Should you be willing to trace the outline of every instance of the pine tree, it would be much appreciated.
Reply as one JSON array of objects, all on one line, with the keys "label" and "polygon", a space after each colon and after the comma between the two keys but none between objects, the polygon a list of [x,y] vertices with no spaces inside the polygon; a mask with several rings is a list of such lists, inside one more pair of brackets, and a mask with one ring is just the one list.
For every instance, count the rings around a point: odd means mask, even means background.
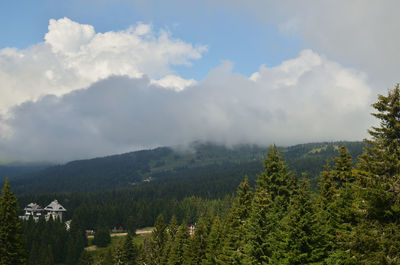
[{"label": "pine tree", "polygon": [[155,227],[151,235],[149,245],[150,249],[149,250],[149,257],[148,264],[155,264],[159,265],[164,264],[163,253],[164,255],[164,249],[166,245],[167,241],[167,236],[166,225],[165,225],[163,216],[160,214],[157,218],[156,220]]},{"label": "pine tree", "polygon": [[114,265],[113,262],[113,257],[112,253],[111,248],[108,248],[107,252],[102,256],[101,261],[99,264],[100,265]]},{"label": "pine tree", "polygon": [[[366,145],[363,155],[360,156],[360,160],[359,167],[361,170],[359,182],[362,188],[362,206],[365,211],[365,215],[361,223],[357,228],[358,233],[368,245],[356,241],[353,248],[360,262],[364,262],[366,258],[373,259],[382,264],[394,264],[400,260],[400,243],[397,239],[400,233],[400,229],[399,225],[400,221],[400,93],[399,84],[393,89],[388,91],[388,96],[379,95],[376,103],[372,105],[378,113],[371,114],[380,120],[380,126],[372,128],[368,131],[371,137],[370,139],[365,139]],[[365,227],[371,227],[370,231],[362,232]]]},{"label": "pine tree", "polygon": [[249,218],[248,233],[248,237],[246,249],[249,258],[248,263],[257,264],[269,264],[273,254],[277,246],[277,225],[284,216],[288,207],[291,195],[295,192],[297,184],[296,177],[289,172],[285,163],[282,157],[278,152],[276,146],[270,148],[264,163],[265,171],[258,176],[256,188],[252,205],[252,211]]},{"label": "pine tree", "polygon": [[353,240],[351,238],[354,233],[354,229],[358,221],[359,209],[358,204],[359,200],[357,195],[358,189],[355,182],[356,178],[355,171],[352,166],[352,158],[343,144],[338,151],[338,155],[334,160],[334,165],[332,170],[327,164],[326,170],[321,173],[321,179],[319,185],[321,189],[320,193],[317,199],[317,205],[316,214],[319,227],[318,229],[320,238],[317,250],[319,251],[319,257],[329,264],[334,264],[343,262],[351,265],[353,261],[350,249],[350,245]]},{"label": "pine tree", "polygon": [[87,240],[84,227],[78,217],[74,216],[72,220],[68,238],[67,241],[67,248],[66,263],[69,265],[77,264],[76,263],[87,245]]},{"label": "pine tree", "polygon": [[113,254],[113,264],[118,265],[125,265],[124,260],[124,253],[123,249],[121,245],[119,245],[114,249]]},{"label": "pine tree", "polygon": [[126,228],[131,235],[132,237],[136,236],[137,222],[133,216],[129,216],[127,220],[127,223]]},{"label": "pine tree", "polygon": [[184,223],[179,227],[170,250],[167,264],[170,265],[178,265],[183,264],[184,258],[184,254],[185,250],[189,248],[190,236],[188,232],[187,225]]},{"label": "pine tree", "polygon": [[367,145],[362,156],[360,156],[359,168],[369,174],[364,174],[363,183],[367,188],[365,195],[368,205],[368,213],[369,217],[385,222],[397,221],[400,220],[400,209],[399,205],[400,197],[400,104],[400,93],[399,84],[393,90],[389,90],[388,96],[379,95],[376,103],[371,105],[379,112],[371,114],[380,120],[380,127],[373,127],[368,131],[372,139],[364,139]]},{"label": "pine tree", "polygon": [[92,265],[94,264],[94,260],[92,255],[87,251],[83,251],[77,263],[77,265]]},{"label": "pine tree", "polygon": [[338,152],[339,154],[335,159],[334,157],[334,162],[333,181],[336,182],[336,188],[338,189],[350,183],[354,182],[355,178],[353,174],[352,162],[352,158],[350,154],[348,152],[344,144],[339,148]]},{"label": "pine tree", "polygon": [[280,249],[274,253],[275,264],[309,264],[318,260],[318,256],[312,255],[319,250],[317,250],[320,238],[317,235],[319,231],[314,214],[311,198],[311,194],[308,181],[305,176],[303,177],[299,186],[298,192],[291,197],[287,215],[282,220],[280,224],[281,229],[279,234],[282,241],[279,243]]},{"label": "pine tree", "polygon": [[29,255],[27,264],[31,265],[35,265],[38,264],[39,258],[39,250],[38,245],[36,241],[33,241],[32,246],[31,246]]},{"label": "pine tree", "polygon": [[0,199],[0,264],[25,264],[25,252],[23,239],[22,237],[21,222],[18,217],[18,205],[16,197],[10,189],[10,186],[6,178]]},{"label": "pine tree", "polygon": [[136,247],[133,243],[130,233],[128,233],[127,237],[126,237],[122,247],[122,251],[123,255],[122,260],[123,264],[130,265],[134,265],[136,264],[136,260],[138,255],[138,251]]},{"label": "pine tree", "polygon": [[44,242],[42,242],[42,247],[41,245],[39,257],[38,264],[46,265],[50,265],[54,264],[53,254],[51,246],[47,244]]},{"label": "pine tree", "polygon": [[373,127],[368,131],[372,138],[364,140],[368,146],[364,149],[364,153],[360,158],[361,162],[360,165],[361,169],[374,174],[377,180],[391,180],[400,174],[400,102],[400,94],[399,83],[393,90],[389,90],[388,96],[378,95],[378,102],[372,105],[379,113],[373,113],[371,114],[380,120],[380,127]]},{"label": "pine tree", "polygon": [[166,230],[167,230],[167,237],[164,250],[162,263],[165,264],[167,264],[171,249],[174,242],[175,237],[178,229],[177,221],[175,216],[174,214],[171,218],[170,222]]},{"label": "pine tree", "polygon": [[105,247],[111,242],[111,238],[109,229],[106,227],[104,226],[100,226],[95,233],[93,241],[93,244],[97,245],[99,247]]},{"label": "pine tree", "polygon": [[222,250],[221,243],[222,243],[223,229],[220,217],[217,215],[214,219],[214,221],[207,239],[206,258],[202,260],[202,264],[205,265],[211,265],[216,264],[217,258],[220,254]]},{"label": "pine tree", "polygon": [[171,218],[170,222],[168,226],[167,233],[168,231],[168,235],[171,241],[174,241],[175,236],[178,230],[178,226],[176,217],[175,216],[174,214]]},{"label": "pine tree", "polygon": [[208,235],[207,218],[203,216],[199,220],[196,225],[194,235],[191,240],[189,246],[184,253],[184,260],[183,264],[188,265],[198,265],[202,263],[202,260],[206,258],[207,240]]},{"label": "pine tree", "polygon": [[218,259],[222,264],[243,264],[245,257],[245,252],[244,248],[247,231],[246,226],[251,210],[252,196],[252,192],[248,182],[248,178],[247,175],[242,183],[241,183],[237,192],[237,199],[230,212],[227,219],[226,224],[226,228],[224,232],[223,239],[223,247],[222,252]]}]

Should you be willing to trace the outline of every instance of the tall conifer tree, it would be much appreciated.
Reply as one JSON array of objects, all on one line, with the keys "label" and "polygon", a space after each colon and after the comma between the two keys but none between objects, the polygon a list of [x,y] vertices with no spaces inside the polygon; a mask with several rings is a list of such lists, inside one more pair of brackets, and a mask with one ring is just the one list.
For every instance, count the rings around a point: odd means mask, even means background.
[{"label": "tall conifer tree", "polygon": [[303,177],[299,186],[297,193],[292,196],[287,215],[282,220],[280,224],[280,239],[282,240],[279,245],[280,249],[274,253],[275,264],[310,264],[318,260],[319,256],[318,246],[320,239],[318,236],[319,228],[317,224],[311,199],[311,194],[309,184],[307,178]]},{"label": "tall conifer tree", "polygon": [[217,264],[216,262],[222,250],[222,240],[221,242],[222,238],[223,229],[220,217],[217,215],[214,219],[214,221],[207,239],[206,257],[202,262],[203,265],[210,265]]},{"label": "tall conifer tree", "polygon": [[167,241],[167,236],[166,225],[165,225],[163,216],[160,214],[157,218],[155,223],[155,227],[151,235],[149,245],[150,249],[149,250],[149,257],[148,264],[152,264],[159,265],[164,264],[163,253],[164,255],[164,249],[166,245]]},{"label": "tall conifer tree", "polygon": [[[400,224],[400,91],[398,83],[394,89],[389,90],[387,96],[382,95],[378,95],[378,101],[372,105],[377,112],[371,114],[381,121],[378,127],[373,127],[368,131],[371,137],[365,140],[366,144],[363,155],[360,156],[360,161],[359,166],[362,171],[360,175],[361,177],[359,181],[362,186],[362,193],[363,205],[365,208],[365,217],[363,222],[358,229],[359,234],[367,244],[360,242],[354,244],[358,255],[362,262],[365,258],[370,259],[382,264],[394,264],[400,260],[400,241],[397,239],[400,232],[399,222]],[[366,227],[370,227],[369,231],[362,232]]]},{"label": "tall conifer tree", "polygon": [[25,264],[25,252],[24,245],[22,237],[21,222],[18,217],[18,205],[16,197],[10,189],[10,186],[6,178],[0,199],[0,264]]},{"label": "tall conifer tree", "polygon": [[282,157],[279,153],[275,145],[270,148],[264,163],[265,171],[258,176],[252,207],[252,211],[249,219],[248,242],[246,247],[249,259],[247,262],[254,264],[270,264],[272,256],[277,247],[276,229],[279,222],[285,214],[290,200],[290,196],[295,192],[297,184],[296,177],[289,172],[285,163]]},{"label": "tall conifer tree", "polygon": [[184,256],[184,260],[183,265],[193,265],[197,264],[198,265],[202,263],[202,260],[206,258],[207,240],[208,235],[207,218],[203,216],[199,218],[199,220],[196,225],[193,237],[192,237],[188,248],[185,249]]},{"label": "tall conifer tree", "polygon": [[184,260],[184,256],[185,250],[189,248],[190,238],[189,231],[188,233],[187,225],[183,223],[181,226],[179,226],[178,230],[174,238],[173,244],[171,246],[171,250],[170,250],[167,264],[170,265],[178,265],[183,264]]},{"label": "tall conifer tree", "polygon": [[325,171],[321,172],[321,179],[319,185],[321,189],[320,193],[317,199],[317,217],[319,228],[319,233],[320,239],[318,243],[319,257],[329,264],[335,264],[342,261],[348,264],[352,264],[351,254],[349,245],[352,241],[350,238],[353,233],[353,229],[358,221],[358,215],[359,211],[357,202],[358,200],[357,193],[357,189],[355,185],[355,174],[352,165],[352,158],[343,144],[338,151],[338,155],[334,160],[334,165],[332,170],[327,164]]},{"label": "tall conifer tree", "polygon": [[122,248],[122,258],[123,264],[129,265],[133,265],[137,264],[136,262],[138,254],[138,251],[132,240],[132,237],[128,231],[128,234],[124,241]]},{"label": "tall conifer tree", "polygon": [[226,224],[225,234],[223,236],[223,249],[221,254],[219,257],[219,261],[223,264],[242,264],[245,259],[245,252],[244,248],[246,241],[247,228],[246,227],[251,210],[252,197],[252,193],[251,188],[249,185],[247,175],[242,183],[241,183],[237,192],[237,199],[230,212],[227,219]]}]

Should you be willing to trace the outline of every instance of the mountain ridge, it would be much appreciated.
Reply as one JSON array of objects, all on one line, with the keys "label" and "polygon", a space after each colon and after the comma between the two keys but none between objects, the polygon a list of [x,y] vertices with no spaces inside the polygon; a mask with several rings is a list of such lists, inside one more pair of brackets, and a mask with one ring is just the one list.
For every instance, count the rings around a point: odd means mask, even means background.
[{"label": "mountain ridge", "polygon": [[[210,143],[193,143],[188,151],[177,150],[171,147],[159,147],[154,149],[137,151],[89,159],[71,161],[65,164],[53,166],[36,171],[12,177],[10,181],[16,193],[82,192],[108,190],[144,184],[151,181],[158,181],[164,179],[175,179],[182,174],[189,178],[193,175],[197,175],[196,169],[207,175],[212,175],[216,172],[215,178],[225,170],[232,173],[232,169],[242,167],[244,172],[253,175],[260,171],[262,167],[262,161],[269,147],[252,145],[240,145],[229,148],[222,145]],[[281,152],[286,160],[290,169],[299,175],[304,171],[315,185],[315,179],[327,160],[335,156],[338,146],[345,144],[354,160],[361,154],[364,143],[360,142],[326,142],[302,144],[286,147],[280,147]]]}]

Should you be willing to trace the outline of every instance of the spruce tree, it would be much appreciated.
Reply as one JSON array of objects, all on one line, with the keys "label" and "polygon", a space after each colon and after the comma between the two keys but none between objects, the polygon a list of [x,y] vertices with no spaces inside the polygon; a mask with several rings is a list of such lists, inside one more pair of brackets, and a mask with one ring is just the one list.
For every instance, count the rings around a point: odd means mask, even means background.
[{"label": "spruce tree", "polygon": [[366,187],[365,198],[368,204],[367,209],[369,217],[384,222],[398,222],[400,219],[400,209],[399,205],[400,197],[400,105],[400,92],[399,85],[396,85],[395,89],[389,91],[388,96],[379,95],[376,103],[372,105],[378,112],[371,114],[380,120],[380,127],[373,127],[368,131],[372,139],[365,139],[366,145],[363,155],[360,156],[360,169],[366,172],[363,176],[363,183]]},{"label": "spruce tree", "polygon": [[288,207],[291,195],[295,192],[297,184],[296,177],[289,172],[285,163],[282,157],[279,153],[275,145],[270,148],[264,163],[265,171],[261,173],[258,177],[252,206],[252,210],[249,218],[248,233],[248,237],[246,249],[249,258],[248,263],[257,264],[270,264],[272,256],[277,247],[277,225],[284,216]]},{"label": "spruce tree", "polygon": [[111,238],[109,229],[107,227],[103,226],[102,226],[98,228],[94,235],[93,244],[97,245],[99,247],[105,247],[111,242]]},{"label": "spruce tree", "polygon": [[167,264],[170,265],[178,265],[183,264],[184,258],[184,254],[185,250],[189,248],[190,238],[189,231],[188,233],[187,225],[184,223],[179,227],[170,250]]},{"label": "spruce tree", "polygon": [[132,237],[129,232],[128,234],[124,241],[122,248],[122,254],[123,252],[122,260],[123,264],[129,265],[133,265],[137,264],[136,261],[138,255],[138,251],[132,240]]},{"label": "spruce tree", "polygon": [[355,178],[353,172],[352,162],[352,158],[350,154],[348,152],[344,144],[339,148],[338,152],[338,156],[334,159],[334,163],[333,180],[336,184],[336,188],[338,189],[353,182],[354,182]]},{"label": "spruce tree", "polygon": [[124,253],[123,249],[121,245],[117,245],[113,252],[113,264],[118,265],[125,265],[124,260]]},{"label": "spruce tree", "polygon": [[216,262],[222,250],[221,244],[222,242],[222,237],[223,229],[220,217],[217,215],[214,219],[213,226],[212,224],[211,230],[207,239],[206,258],[202,260],[202,264],[205,265],[209,265],[216,264]]},{"label": "spruce tree", "polygon": [[400,174],[400,102],[400,92],[399,85],[398,83],[394,89],[388,91],[388,96],[378,95],[378,101],[372,105],[378,112],[371,114],[380,120],[380,127],[372,127],[368,132],[372,139],[364,139],[367,145],[364,150],[364,154],[360,158],[361,161],[360,168],[373,174],[376,180],[392,180]]},{"label": "spruce tree", "polygon": [[223,238],[223,247],[222,252],[218,258],[219,261],[223,264],[243,264],[245,257],[245,252],[244,248],[246,241],[246,237],[247,231],[246,227],[251,210],[252,196],[252,192],[248,182],[248,178],[247,175],[242,183],[241,183],[237,192],[237,198],[227,218]]},{"label": "spruce tree", "polygon": [[77,263],[77,265],[90,265],[94,264],[94,260],[92,255],[87,251],[83,251]]},{"label": "spruce tree", "polygon": [[72,220],[71,225],[69,232],[69,235],[67,241],[67,246],[66,263],[69,265],[77,264],[76,263],[79,258],[87,245],[87,240],[84,227],[80,220],[79,219],[75,214]]},{"label": "spruce tree", "polygon": [[101,262],[98,264],[105,265],[114,265],[113,262],[113,257],[112,253],[111,248],[108,248],[107,252],[105,253],[104,254],[101,258]]},{"label": "spruce tree", "polygon": [[176,219],[175,215],[173,215],[167,228],[167,237],[164,250],[162,263],[165,264],[167,264],[171,249],[175,239],[176,234],[178,230],[177,220]]},{"label": "spruce tree", "polygon": [[321,176],[319,185],[321,190],[317,200],[317,206],[316,213],[320,240],[317,248],[320,259],[329,264],[334,264],[343,262],[350,265],[353,262],[350,245],[353,240],[351,238],[354,233],[354,228],[358,221],[360,211],[358,205],[359,199],[357,195],[358,189],[355,182],[356,178],[355,171],[352,166],[352,158],[343,144],[338,151],[338,155],[334,160],[334,165],[332,170],[327,165],[325,171],[321,172]]},{"label": "spruce tree", "polygon": [[206,217],[202,216],[199,220],[196,225],[195,229],[194,234],[187,249],[185,249],[184,256],[184,260],[183,264],[188,265],[193,265],[197,264],[198,265],[202,263],[202,260],[206,258],[207,241],[208,235],[208,229],[207,225],[208,221]]},{"label": "spruce tree", "polygon": [[164,249],[166,245],[167,241],[167,236],[166,225],[165,225],[163,216],[160,214],[157,218],[155,223],[155,227],[151,235],[149,245],[149,257],[148,264],[152,264],[159,265],[164,264],[163,253],[164,255]]},{"label": "spruce tree", "polygon": [[292,196],[287,214],[280,223],[280,231],[279,236],[281,240],[279,250],[273,254],[274,264],[309,264],[318,260],[318,256],[312,255],[317,252],[318,244],[320,239],[317,235],[319,231],[314,214],[311,198],[311,194],[308,181],[305,176],[303,177],[299,186],[298,192]]},{"label": "spruce tree", "polygon": [[[358,242],[353,248],[360,262],[364,262],[366,258],[373,258],[377,263],[386,264],[394,264],[400,260],[400,241],[397,239],[400,232],[399,222],[400,224],[400,91],[398,83],[395,88],[388,91],[388,96],[378,95],[378,101],[371,106],[378,112],[372,113],[380,122],[379,126],[373,127],[368,131],[371,137],[370,139],[365,139],[366,146],[363,155],[360,156],[359,168],[361,169],[359,183],[361,187],[362,203],[361,205],[366,213],[361,224],[356,228],[359,234],[368,245]],[[369,231],[363,232],[362,228],[371,227]]]},{"label": "spruce tree", "polygon": [[18,217],[18,205],[16,197],[10,189],[10,186],[6,178],[0,199],[0,264],[25,264],[25,252],[23,239],[22,237],[21,222]]},{"label": "spruce tree", "polygon": [[129,216],[127,220],[127,223],[126,228],[131,235],[132,237],[136,236],[137,223],[136,219],[132,216]]}]

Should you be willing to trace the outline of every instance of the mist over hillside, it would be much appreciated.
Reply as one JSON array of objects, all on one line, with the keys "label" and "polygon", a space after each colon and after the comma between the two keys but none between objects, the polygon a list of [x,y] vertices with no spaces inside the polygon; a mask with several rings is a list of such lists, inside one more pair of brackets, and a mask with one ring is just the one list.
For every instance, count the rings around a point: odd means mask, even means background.
[{"label": "mist over hillside", "polygon": [[[200,179],[210,181],[222,182],[224,181],[237,183],[232,186],[233,191],[244,175],[249,175],[251,181],[262,169],[262,162],[269,147],[262,147],[254,145],[239,145],[231,148],[211,143],[193,143],[189,149],[181,149],[165,147],[85,160],[72,161],[63,165],[53,166],[34,172],[11,176],[11,182],[14,190],[18,193],[42,193],[99,191],[112,189],[132,187],[151,183],[183,182],[190,180],[194,183]],[[325,142],[323,143],[312,143],[280,148],[291,170],[299,176],[304,172],[315,187],[320,172],[327,160],[337,155],[337,148],[344,143],[355,160],[361,154],[364,144],[360,142]]]}]

